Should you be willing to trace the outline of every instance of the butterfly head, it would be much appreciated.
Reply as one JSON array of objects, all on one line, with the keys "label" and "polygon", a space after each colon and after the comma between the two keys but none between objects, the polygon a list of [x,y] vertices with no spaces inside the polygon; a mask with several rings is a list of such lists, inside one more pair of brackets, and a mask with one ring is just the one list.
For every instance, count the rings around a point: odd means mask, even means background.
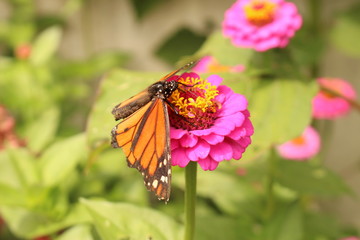
[{"label": "butterfly head", "polygon": [[176,81],[172,80],[170,81],[160,81],[156,83],[155,83],[148,88],[149,93],[157,97],[165,100],[165,99],[169,98],[174,91],[178,88],[178,84]]}]

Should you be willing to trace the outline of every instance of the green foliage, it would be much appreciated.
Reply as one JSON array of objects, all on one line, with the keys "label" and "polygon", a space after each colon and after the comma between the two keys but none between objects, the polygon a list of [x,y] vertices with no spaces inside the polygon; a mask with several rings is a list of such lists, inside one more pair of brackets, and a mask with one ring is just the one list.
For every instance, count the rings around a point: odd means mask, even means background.
[{"label": "green foliage", "polygon": [[32,52],[29,60],[33,65],[38,66],[45,64],[46,64],[49,60],[54,54],[57,49],[60,42],[61,35],[61,31],[59,27],[50,27],[40,34],[35,40],[32,46]]},{"label": "green foliage", "polygon": [[141,1],[143,0],[131,0],[131,2],[133,5],[133,7],[138,19],[142,20],[145,16],[162,3],[167,2],[163,0]]},{"label": "green foliage", "polygon": [[93,219],[96,228],[101,238],[105,240],[133,238],[134,239],[143,239],[150,238],[154,239],[173,240],[180,238],[182,229],[181,226],[172,219],[156,211],[150,209],[138,207],[127,203],[112,203],[105,201],[88,200],[82,199],[81,202],[85,205]]},{"label": "green foliage", "polygon": [[208,55],[213,56],[222,64],[227,65],[231,65],[242,64],[246,65],[254,53],[251,49],[239,48],[235,48],[231,43],[229,39],[224,38],[221,32],[215,32],[208,37],[206,41],[201,47],[196,54],[197,55],[202,57]]},{"label": "green foliage", "polygon": [[159,49],[158,48],[155,54],[164,60],[169,62],[173,64],[177,62],[181,57],[188,55],[193,55],[205,40],[206,38],[203,36],[186,28],[182,28],[176,32],[163,43]]},{"label": "green foliage", "polygon": [[332,43],[340,50],[344,53],[350,56],[355,57],[360,57],[360,51],[357,40],[360,38],[360,18],[359,14],[360,8],[360,4],[357,3],[346,11],[343,12],[336,20],[336,24],[332,30],[331,35]]},{"label": "green foliage", "polygon": [[291,189],[303,194],[321,195],[326,196],[337,195],[341,195],[345,193],[350,193],[350,189],[340,177],[331,171],[326,168],[322,166],[315,166],[310,164],[306,162],[293,162],[284,160],[286,161],[280,161],[278,165],[277,171],[275,175],[276,180],[281,184]]}]

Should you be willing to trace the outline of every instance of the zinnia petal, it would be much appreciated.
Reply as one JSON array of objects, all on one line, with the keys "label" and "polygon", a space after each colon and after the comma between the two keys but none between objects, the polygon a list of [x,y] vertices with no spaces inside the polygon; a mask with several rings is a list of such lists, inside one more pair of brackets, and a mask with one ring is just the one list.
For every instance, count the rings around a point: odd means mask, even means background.
[{"label": "zinnia petal", "polygon": [[292,140],[282,144],[277,147],[277,150],[280,156],[287,159],[294,160],[306,160],[311,158],[315,156],[319,152],[320,148],[320,137],[316,130],[311,127],[307,127],[302,134],[302,135]]},{"label": "zinnia petal", "polygon": [[251,0],[238,0],[225,12],[223,24],[222,24],[224,36],[230,38],[233,44],[238,47],[243,47],[252,48],[258,51],[265,51],[272,48],[284,47],[288,44],[289,40],[302,25],[302,19],[297,10],[296,5],[290,2],[273,0],[262,0],[259,6],[259,1]]},{"label": "zinnia petal", "polygon": [[[221,85],[216,87],[217,96],[209,94],[216,103],[208,102],[213,108],[207,110],[205,117],[208,124],[206,128],[200,125],[198,130],[195,126],[203,122],[200,118],[203,117],[201,112],[188,122],[178,118],[177,121],[183,121],[182,125],[178,125],[179,123],[171,119],[169,121],[181,127],[176,128],[172,126],[170,130],[171,134],[173,157],[172,165],[177,165],[181,167],[185,166],[191,161],[197,161],[203,170],[213,170],[217,168],[219,162],[232,159],[240,159],[245,150],[251,142],[251,137],[254,131],[247,108],[247,101],[244,96],[233,92],[229,87]],[[209,80],[214,84],[220,84],[222,78],[212,75]],[[185,126],[186,129],[181,128],[184,124],[189,124],[192,120],[191,126]],[[196,104],[193,98],[191,107],[196,108]],[[175,102],[181,106],[182,101]],[[187,96],[183,91],[182,93],[184,98]],[[194,95],[189,94],[192,99]],[[202,92],[202,96],[207,95]],[[186,75],[189,76],[197,76],[195,75]],[[198,85],[194,85],[195,89]]]}]

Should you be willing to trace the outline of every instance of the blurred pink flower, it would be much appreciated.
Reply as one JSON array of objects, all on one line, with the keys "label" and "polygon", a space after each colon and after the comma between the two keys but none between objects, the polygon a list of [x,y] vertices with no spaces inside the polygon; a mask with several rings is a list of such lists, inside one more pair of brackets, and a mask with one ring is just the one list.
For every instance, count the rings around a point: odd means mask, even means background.
[{"label": "blurred pink flower", "polygon": [[278,47],[282,48],[288,45],[289,39],[293,37],[295,33],[302,25],[302,18],[299,14],[294,3],[281,0],[238,0],[225,13],[225,18],[223,22],[223,36],[230,38],[233,44],[238,47],[252,48],[258,51],[265,51],[269,49]]},{"label": "blurred pink flower", "polygon": [[37,237],[32,240],[49,240],[53,239],[49,236],[40,236],[42,237]]},{"label": "blurred pink flower", "polygon": [[29,44],[23,44],[16,47],[15,52],[15,56],[19,59],[24,60],[29,58],[31,54],[31,45]]},{"label": "blurred pink flower", "polygon": [[359,237],[352,236],[350,237],[342,238],[339,240],[360,240],[360,238]]},{"label": "blurred pink flower", "polygon": [[310,159],[318,153],[320,149],[320,141],[321,143],[320,137],[318,133],[314,128],[309,126],[304,131],[300,136],[296,138],[282,144],[277,147],[277,150],[280,156],[287,159],[296,160],[300,160],[298,161]]},{"label": "blurred pink flower", "polygon": [[170,115],[171,134],[172,165],[177,165],[184,168],[191,161],[197,161],[203,170],[215,170],[220,162],[224,160],[240,159],[244,151],[251,142],[251,137],[254,131],[251,121],[249,119],[250,114],[247,108],[247,101],[244,96],[233,92],[229,87],[220,84],[223,79],[216,75],[209,76],[206,80],[202,79],[195,73],[183,74],[179,81],[191,87],[187,87],[184,91],[178,90],[174,92],[169,100],[177,109],[179,114],[169,111]]},{"label": "blurred pink flower", "polygon": [[15,120],[10,114],[4,106],[0,105],[0,150],[5,148],[8,147],[14,147],[12,148],[20,147],[25,145],[24,141],[17,137],[14,131],[15,127]]},{"label": "blurred pink flower", "polygon": [[[356,93],[353,87],[349,83],[342,79],[334,78],[318,78],[317,80],[321,88],[322,87],[334,91],[332,93],[323,89],[322,88],[314,98],[312,102],[313,108],[313,117],[319,119],[334,119],[338,117],[342,116],[348,113],[351,108],[350,104],[345,98],[352,100],[356,99]],[[343,98],[339,96],[345,96]]]},{"label": "blurred pink flower", "polygon": [[205,56],[200,60],[192,70],[197,73],[210,73],[229,72],[240,72],[244,71],[244,66],[239,64],[239,65],[232,66],[220,65],[216,59],[212,56]]}]

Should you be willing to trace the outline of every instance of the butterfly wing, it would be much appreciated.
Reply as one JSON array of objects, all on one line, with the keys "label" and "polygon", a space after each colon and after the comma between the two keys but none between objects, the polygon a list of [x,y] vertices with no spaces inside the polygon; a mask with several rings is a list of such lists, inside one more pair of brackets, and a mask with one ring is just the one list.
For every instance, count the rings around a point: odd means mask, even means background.
[{"label": "butterfly wing", "polygon": [[182,67],[178,68],[178,69],[171,72],[160,79],[159,81],[165,81],[167,80],[176,74],[181,71],[185,71],[192,67],[192,66],[197,63],[195,61],[188,63]]},{"label": "butterfly wing", "polygon": [[113,108],[112,113],[114,116],[116,121],[117,120],[122,119],[127,117],[151,101],[152,96],[149,94],[147,89],[130,98],[124,101],[117,105]]},{"label": "butterfly wing", "polygon": [[[154,96],[151,94],[149,94],[148,88],[134,96],[124,101],[117,105],[113,108],[112,113],[115,117],[115,121],[116,120],[122,119],[127,117],[142,107],[146,104],[151,101],[151,100]],[[178,69],[171,72],[163,77],[157,82],[154,84],[167,80],[176,74],[181,71],[185,71],[193,65],[195,64],[195,62],[191,62]]]},{"label": "butterfly wing", "polygon": [[171,162],[168,113],[166,104],[162,99],[155,97],[152,100],[117,125],[112,131],[112,147],[121,147],[125,153],[129,167],[135,168],[142,173],[144,179],[144,183],[147,189],[155,193],[159,199],[168,200],[170,195],[171,169]]}]

